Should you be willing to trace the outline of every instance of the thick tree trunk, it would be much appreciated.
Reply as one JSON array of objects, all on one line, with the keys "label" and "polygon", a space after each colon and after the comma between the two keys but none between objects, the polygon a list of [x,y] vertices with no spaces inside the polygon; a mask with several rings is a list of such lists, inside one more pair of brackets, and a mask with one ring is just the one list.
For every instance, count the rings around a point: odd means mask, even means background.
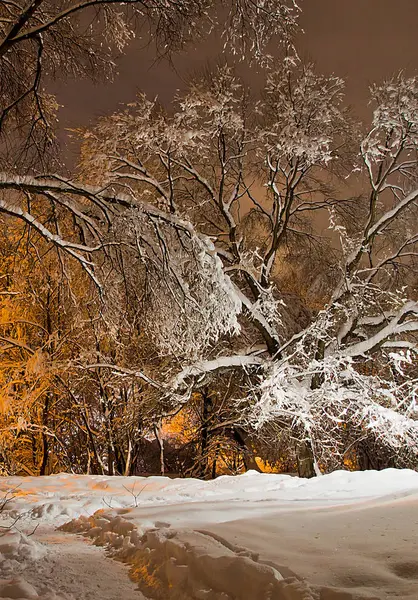
[{"label": "thick tree trunk", "polygon": [[311,478],[316,476],[314,465],[314,459],[311,445],[308,441],[303,441],[298,444],[296,451],[297,463],[298,469],[298,473],[299,477],[307,478]]},{"label": "thick tree trunk", "polygon": [[[320,388],[324,381],[323,374],[317,372],[312,378],[311,385],[311,389],[314,390]],[[324,359],[325,351],[325,342],[319,339],[317,349],[315,355],[315,360],[320,361]]]},{"label": "thick tree trunk", "polygon": [[[305,440],[305,441],[299,443],[296,450],[296,454],[298,469],[298,473],[300,477],[311,478],[316,476],[314,458],[311,443]],[[312,390],[318,389],[322,386],[324,379],[322,373],[316,373],[312,378],[310,386]],[[318,343],[315,358],[318,361],[323,360],[325,353],[325,342],[319,339]]]}]

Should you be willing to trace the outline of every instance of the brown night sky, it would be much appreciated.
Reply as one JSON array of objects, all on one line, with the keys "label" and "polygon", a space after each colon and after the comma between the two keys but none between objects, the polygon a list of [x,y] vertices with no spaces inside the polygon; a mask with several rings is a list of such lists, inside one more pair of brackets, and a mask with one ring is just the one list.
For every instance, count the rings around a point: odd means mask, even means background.
[{"label": "brown night sky", "polygon": [[[347,100],[361,118],[366,116],[367,88],[371,82],[381,80],[403,69],[409,74],[415,74],[418,69],[418,0],[301,0],[302,14],[301,23],[305,33],[300,35],[297,43],[299,52],[302,57],[316,62],[318,71],[337,74],[345,78],[347,83]],[[174,61],[176,71],[164,61],[155,63],[152,48],[142,48],[142,43],[138,40],[128,48],[126,55],[118,60],[118,76],[113,83],[95,85],[86,81],[55,84],[53,88],[64,107],[59,113],[61,133],[67,127],[73,127],[93,123],[98,116],[114,111],[123,103],[132,101],[137,91],[142,90],[152,96],[158,95],[162,103],[168,103],[177,89],[184,85],[184,78],[203,67],[217,56],[216,43],[212,40],[195,48],[191,47]]]}]

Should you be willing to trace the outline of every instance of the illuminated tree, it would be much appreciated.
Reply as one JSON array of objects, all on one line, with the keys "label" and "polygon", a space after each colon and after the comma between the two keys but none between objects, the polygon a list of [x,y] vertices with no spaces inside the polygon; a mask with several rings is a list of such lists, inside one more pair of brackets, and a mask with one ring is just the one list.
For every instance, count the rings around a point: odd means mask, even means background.
[{"label": "illuminated tree", "polygon": [[[347,449],[371,439],[391,456],[392,464],[414,464],[417,453],[415,411],[416,379],[403,374],[403,366],[413,362],[416,350],[417,304],[410,286],[404,287],[416,259],[416,172],[417,80],[400,78],[371,89],[376,106],[372,127],[360,144],[360,154],[354,157],[354,172],[363,169],[370,185],[370,197],[338,202],[330,191],[341,158],[352,145],[347,117],[341,106],[342,82],[335,78],[320,78],[309,68],[290,67],[268,75],[265,97],[257,106],[258,118],[252,121],[246,112],[247,92],[229,68],[223,66],[209,81],[197,82],[185,96],[178,99],[175,112],[170,116],[144,97],[125,111],[102,120],[95,130],[85,133],[85,161],[103,187],[145,198],[170,219],[187,218],[198,240],[211,238],[214,274],[208,289],[199,278],[205,268],[181,238],[170,243],[163,229],[140,227],[135,237],[150,285],[145,301],[144,329],[162,355],[171,357],[168,368],[177,373],[160,394],[181,402],[172,392],[183,393],[186,402],[191,386],[204,385],[224,369],[246,369],[261,383],[253,385],[254,398],[246,423],[257,428],[273,419],[289,430],[297,442],[300,462],[310,462],[304,473],[312,474],[313,459],[325,469],[342,465]],[[336,276],[327,280],[326,301],[305,329],[291,331],[273,269],[281,251],[293,238],[308,240],[312,233],[303,217],[327,209],[332,227],[341,238],[341,255],[335,266]],[[254,222],[267,234],[261,246],[253,247],[249,233]],[[353,205],[357,215],[349,230],[344,224],[345,213]],[[379,375],[366,373],[371,359],[380,365]],[[268,196],[258,194],[252,182],[263,183],[263,175]],[[251,208],[240,219],[240,209],[245,201]],[[155,234],[162,241],[156,253]],[[232,319],[223,330],[224,315]],[[136,272],[129,268],[128,279]]]},{"label": "illuminated tree", "polygon": [[68,356],[70,344],[71,312],[59,268],[51,254],[43,254],[45,248],[16,223],[13,227],[3,221],[2,252],[1,268],[2,274],[2,292],[0,298],[1,321],[0,325],[2,358],[0,365],[1,391],[0,443],[3,463],[6,469],[42,475],[52,469],[67,468],[71,464],[60,436],[61,425],[65,420],[65,395],[58,393],[59,374]]},{"label": "illuminated tree", "polygon": [[[159,285],[162,272],[167,272],[166,284],[182,302],[191,305],[197,301],[179,283],[175,268],[165,260],[164,243],[171,245],[199,267],[194,289],[203,301],[200,323],[216,314],[216,302],[224,303],[224,316],[202,333],[206,346],[218,336],[237,326],[236,318],[239,302],[230,298],[230,279],[223,277],[219,259],[213,254],[210,240],[195,233],[190,224],[130,195],[99,188],[63,177],[64,170],[57,159],[54,134],[58,106],[54,97],[46,92],[45,82],[54,78],[73,77],[111,77],[114,69],[113,55],[122,51],[139,29],[143,29],[160,54],[170,55],[215,28],[224,38],[225,46],[234,53],[261,60],[266,43],[276,35],[289,54],[298,9],[293,1],[271,0],[260,2],[241,0],[222,6],[222,22],[217,24],[219,4],[211,0],[186,0],[180,3],[102,0],[55,2],[51,0],[1,2],[0,11],[0,142],[1,149],[0,212],[7,217],[18,219],[35,252],[41,255],[54,247],[53,257],[46,268],[51,270],[50,278],[63,288],[88,324],[83,351],[71,354],[73,370],[66,364],[60,364],[58,372],[47,380],[49,388],[59,383],[60,393],[68,399],[69,423],[77,413],[76,420],[60,438],[69,440],[74,429],[87,437],[95,469],[112,471],[112,460],[119,462],[115,430],[127,432],[129,428],[123,414],[135,413],[125,397],[130,385],[126,386],[101,366],[82,371],[81,365],[98,363],[104,354],[124,367],[124,357],[110,349],[124,345],[128,354],[130,346],[123,337],[133,326],[133,321],[117,314],[118,285],[123,285],[123,269],[108,286],[112,268],[121,258],[117,236],[118,228],[126,227],[129,232],[128,245],[137,244],[139,231],[143,241],[150,231],[155,249],[150,251],[147,269],[152,285]],[[79,292],[81,284],[94,291],[79,270],[79,265],[100,293],[100,299],[95,301]],[[124,469],[129,471],[134,443],[128,435]],[[190,346],[191,341],[184,318],[176,329]],[[37,355],[38,343],[28,344],[23,362],[29,362],[32,351]],[[79,392],[90,392],[89,414]],[[43,428],[44,459],[49,454],[46,432]],[[103,439],[109,448],[106,465],[102,451]],[[57,335],[58,325],[54,323],[54,331],[45,334],[47,340]],[[122,322],[124,335],[119,339],[115,332]],[[220,292],[211,300],[210,287]],[[50,351],[55,354],[49,341],[44,341]],[[113,409],[124,407],[116,417]],[[99,318],[103,321],[98,331],[97,322]],[[161,327],[171,327],[167,320]]]}]

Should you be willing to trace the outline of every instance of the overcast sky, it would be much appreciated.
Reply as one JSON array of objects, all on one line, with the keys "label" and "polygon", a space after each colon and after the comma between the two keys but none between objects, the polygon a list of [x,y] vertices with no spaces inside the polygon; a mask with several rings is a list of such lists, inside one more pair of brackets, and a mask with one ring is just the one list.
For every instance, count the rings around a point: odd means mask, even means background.
[{"label": "overcast sky", "polygon": [[[301,0],[302,15],[301,22],[304,32],[298,38],[297,43],[300,56],[316,62],[318,71],[325,73],[334,73],[347,79],[347,99],[361,118],[367,115],[367,90],[370,83],[388,77],[403,68],[408,74],[416,74],[418,69],[418,0]],[[128,49],[127,54],[117,61],[119,75],[112,84],[93,85],[89,82],[68,82],[53,86],[63,107],[59,115],[61,129],[92,123],[99,116],[115,110],[123,103],[132,101],[137,91],[141,90],[152,96],[158,95],[162,103],[168,103],[177,89],[182,87],[187,76],[205,66],[207,62],[216,57],[213,40],[190,49],[175,59],[176,72],[165,62],[155,63],[152,48],[143,48],[141,41],[137,40]]]}]

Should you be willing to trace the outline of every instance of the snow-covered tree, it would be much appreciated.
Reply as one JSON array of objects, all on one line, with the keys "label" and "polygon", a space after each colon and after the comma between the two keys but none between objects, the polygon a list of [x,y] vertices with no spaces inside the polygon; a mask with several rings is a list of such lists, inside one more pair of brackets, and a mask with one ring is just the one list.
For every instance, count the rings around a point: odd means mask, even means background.
[{"label": "snow-covered tree", "polygon": [[[281,341],[280,297],[272,291],[271,276],[278,252],[293,234],[303,239],[310,229],[303,218],[336,202],[326,197],[329,164],[337,147],[341,146],[347,118],[341,104],[342,81],[317,76],[311,67],[300,69],[292,68],[270,73],[266,89],[266,99],[258,103],[257,118],[252,118],[248,110],[249,92],[228,66],[222,66],[208,78],[193,83],[188,93],[177,99],[175,114],[167,115],[156,103],[141,96],[123,112],[104,118],[93,131],[83,132],[82,177],[94,177],[97,185],[148,199],[154,211],[161,210],[170,219],[188,218],[200,247],[205,244],[214,261],[205,300],[194,290],[196,305],[183,306],[190,329],[198,314],[212,327],[215,322],[204,307],[206,302],[218,304],[218,316],[225,301],[216,294],[215,278],[238,311],[242,311],[248,325],[258,328],[271,356],[279,350]],[[187,287],[205,269],[189,259],[196,253],[187,247],[183,259],[181,247],[177,251],[173,240],[171,255],[177,261],[175,278],[188,276]],[[159,303],[161,310],[152,310],[156,322],[165,322],[162,306],[164,291],[160,286],[151,303]],[[254,222],[262,229],[265,240],[258,248],[248,241]],[[190,335],[200,339],[206,338],[201,325]],[[141,224],[136,236],[145,235],[146,228]],[[232,317],[232,305],[226,304],[225,311]],[[188,362],[192,357],[190,351],[182,354]],[[166,330],[165,344],[173,344]],[[260,182],[268,190],[260,194]],[[226,332],[220,322],[219,336]],[[241,216],[241,207],[245,202],[247,208]],[[164,248],[165,257],[170,256],[170,249]],[[168,275],[163,286],[170,285]],[[199,288],[203,292],[202,282],[196,282]],[[232,330],[237,331],[237,326],[231,322]],[[183,296],[186,288],[180,285]]]},{"label": "snow-covered tree", "polygon": [[[264,97],[258,102],[256,119],[247,113],[248,92],[229,67],[223,66],[208,79],[194,83],[188,93],[177,99],[175,112],[170,115],[142,96],[124,112],[103,119],[95,130],[84,133],[84,164],[94,169],[98,185],[145,198],[173,219],[185,218],[199,240],[210,238],[218,289],[223,289],[236,311],[195,277],[202,269],[190,247],[176,250],[176,242],[164,248],[164,253],[171,256],[175,275],[163,276],[164,283],[150,291],[149,304],[154,320],[144,326],[163,356],[172,356],[167,365],[174,376],[167,392],[189,395],[188,386],[213,380],[219,370],[243,368],[253,374],[253,384],[245,392],[254,396],[240,417],[252,427],[259,428],[272,421],[289,430],[296,441],[300,460],[315,461],[317,471],[343,465],[350,451],[372,443],[389,464],[415,464],[417,456],[415,400],[417,381],[412,371],[416,356],[417,304],[411,284],[417,249],[416,214],[416,80],[400,78],[372,88],[372,99],[376,105],[371,129],[359,144],[361,152],[353,157],[353,173],[363,170],[369,196],[355,200],[355,221],[345,228],[340,216],[353,205],[353,200],[336,200],[330,189],[353,144],[348,117],[342,106],[342,83],[338,78],[316,76],[312,67],[290,66],[268,75]],[[340,236],[341,251],[333,279],[326,279],[326,301],[305,329],[289,321],[275,268],[284,248],[292,243],[292,233],[300,241],[314,235],[305,216],[328,210],[331,228]],[[183,298],[165,295],[164,287],[177,278]],[[255,226],[265,238],[255,247],[251,232]],[[239,320],[223,328],[226,313]],[[183,334],[189,336],[189,344],[181,346]],[[217,335],[208,334],[207,326],[216,328]],[[186,301],[188,291],[196,303]]]},{"label": "snow-covered tree", "polygon": [[282,359],[271,364],[252,415],[256,427],[273,418],[283,421],[307,441],[318,463],[332,467],[341,465],[348,450],[366,443],[373,443],[377,454],[386,454],[386,464],[401,464],[416,467],[418,458],[417,392],[416,363],[417,354],[418,308],[416,292],[417,222],[417,167],[418,81],[400,76],[370,90],[375,107],[371,129],[361,143],[360,162],[368,180],[369,194],[359,205],[359,217],[351,234],[331,218],[332,226],[339,232],[342,247],[341,276],[326,305],[309,327],[282,346]]},{"label": "snow-covered tree", "polygon": [[[153,239],[147,249],[149,272],[156,263],[175,279],[174,288],[166,278],[167,294],[178,293],[190,303],[189,286],[199,287],[198,282],[182,281],[182,268],[167,260],[169,256],[165,248],[177,239],[180,253],[186,243],[183,253],[199,263],[195,278],[204,273],[201,283],[209,289],[216,290],[216,283],[220,284],[217,300],[225,303],[225,314],[233,315],[240,304],[239,298],[228,301],[229,279],[224,277],[210,240],[194,232],[192,227],[171,210],[167,213],[146,202],[146,196],[139,197],[119,185],[118,190],[90,185],[94,178],[91,171],[87,186],[56,174],[44,175],[53,138],[53,112],[57,108],[53,97],[47,95],[43,86],[44,76],[94,76],[102,66],[106,76],[110,73],[112,48],[121,51],[135,33],[137,25],[146,25],[158,48],[165,53],[173,52],[204,33],[209,24],[225,37],[225,47],[244,56],[249,53],[258,58],[269,40],[276,35],[288,54],[299,8],[292,0],[234,1],[222,15],[222,24],[217,24],[217,3],[212,0],[187,1],[179,3],[105,0],[67,1],[58,6],[50,0],[39,0],[28,3],[19,1],[2,6],[0,53],[1,69],[0,134],[4,136],[1,147],[6,149],[0,180],[0,212],[20,220],[55,247],[59,253],[67,254],[79,262],[95,283],[100,286],[96,257],[115,243],[113,234],[124,214],[130,211],[135,232],[131,238],[138,242],[138,231],[143,224],[141,253],[146,253],[147,235]],[[49,209],[73,219],[77,235],[67,236],[57,226],[51,228],[45,214]],[[208,328],[207,337],[212,340],[230,327],[236,330],[237,324],[225,317],[218,333]],[[206,319],[214,313],[208,293],[202,303],[196,298]],[[169,139],[170,133],[148,131],[148,135],[158,135]],[[144,120],[152,107],[144,105]],[[159,303],[162,308],[165,302],[161,293]],[[83,15],[94,18],[83,20]],[[21,172],[15,170],[21,164]]]},{"label": "snow-covered tree", "polygon": [[215,0],[183,0],[179,2],[168,2],[164,0],[62,0],[58,3],[53,0],[15,0],[0,3],[0,133],[2,144],[2,161],[12,167],[30,165],[39,172],[44,170],[51,155],[51,146],[54,142],[54,129],[58,107],[56,99],[45,90],[45,80],[68,77],[111,78],[115,66],[113,59],[116,53],[121,53],[133,37],[139,32],[155,44],[159,55],[169,55],[183,48],[188,42],[197,40],[213,30],[224,38],[225,46],[241,56],[261,57],[268,41],[277,36],[288,51],[292,46],[292,38],[299,10],[294,0],[235,0],[222,5],[222,19],[218,16],[220,3]]},{"label": "snow-covered tree", "polygon": [[[49,81],[66,77],[111,78],[115,66],[113,60],[139,31],[156,46],[158,55],[170,55],[215,30],[223,38],[225,47],[239,58],[262,60],[267,42],[276,37],[288,55],[293,51],[292,38],[299,10],[294,0],[240,0],[221,4],[214,0],[185,0],[181,2],[130,0],[65,0],[58,3],[53,0],[18,0],[0,3],[0,211],[7,223],[14,219],[21,223],[23,237],[39,256],[39,263],[44,266],[43,254],[55,250],[55,258],[51,260],[75,307],[80,299],[78,286],[86,281],[79,271],[79,265],[100,293],[100,299],[82,304],[80,327],[86,322],[95,324],[85,329],[84,348],[73,356],[74,369],[81,368],[79,377],[72,372],[63,379],[72,400],[72,415],[83,423],[79,429],[81,439],[87,432],[92,460],[102,470],[103,464],[83,400],[79,406],[80,394],[97,395],[103,410],[93,424],[106,423],[108,447],[117,447],[111,418],[129,397],[121,391],[129,388],[115,381],[114,372],[101,365],[107,358],[125,372],[131,372],[123,358],[127,355],[138,365],[134,335],[127,343],[128,333],[136,328],[134,314],[139,305],[130,309],[127,302],[130,293],[136,302],[142,293],[147,301],[143,317],[158,346],[171,353],[199,357],[222,336],[239,330],[237,315],[241,309],[241,301],[237,296],[210,239],[179,214],[159,208],[144,195],[138,195],[126,189],[96,185],[93,171],[84,185],[78,179],[65,176],[55,138],[57,101],[46,89]],[[135,440],[130,436],[125,467],[128,471]],[[132,278],[127,281],[123,267],[128,261],[132,267]],[[142,372],[141,383],[151,384],[152,378]],[[128,423],[119,413],[113,422]],[[93,307],[96,314],[86,314]]]}]

